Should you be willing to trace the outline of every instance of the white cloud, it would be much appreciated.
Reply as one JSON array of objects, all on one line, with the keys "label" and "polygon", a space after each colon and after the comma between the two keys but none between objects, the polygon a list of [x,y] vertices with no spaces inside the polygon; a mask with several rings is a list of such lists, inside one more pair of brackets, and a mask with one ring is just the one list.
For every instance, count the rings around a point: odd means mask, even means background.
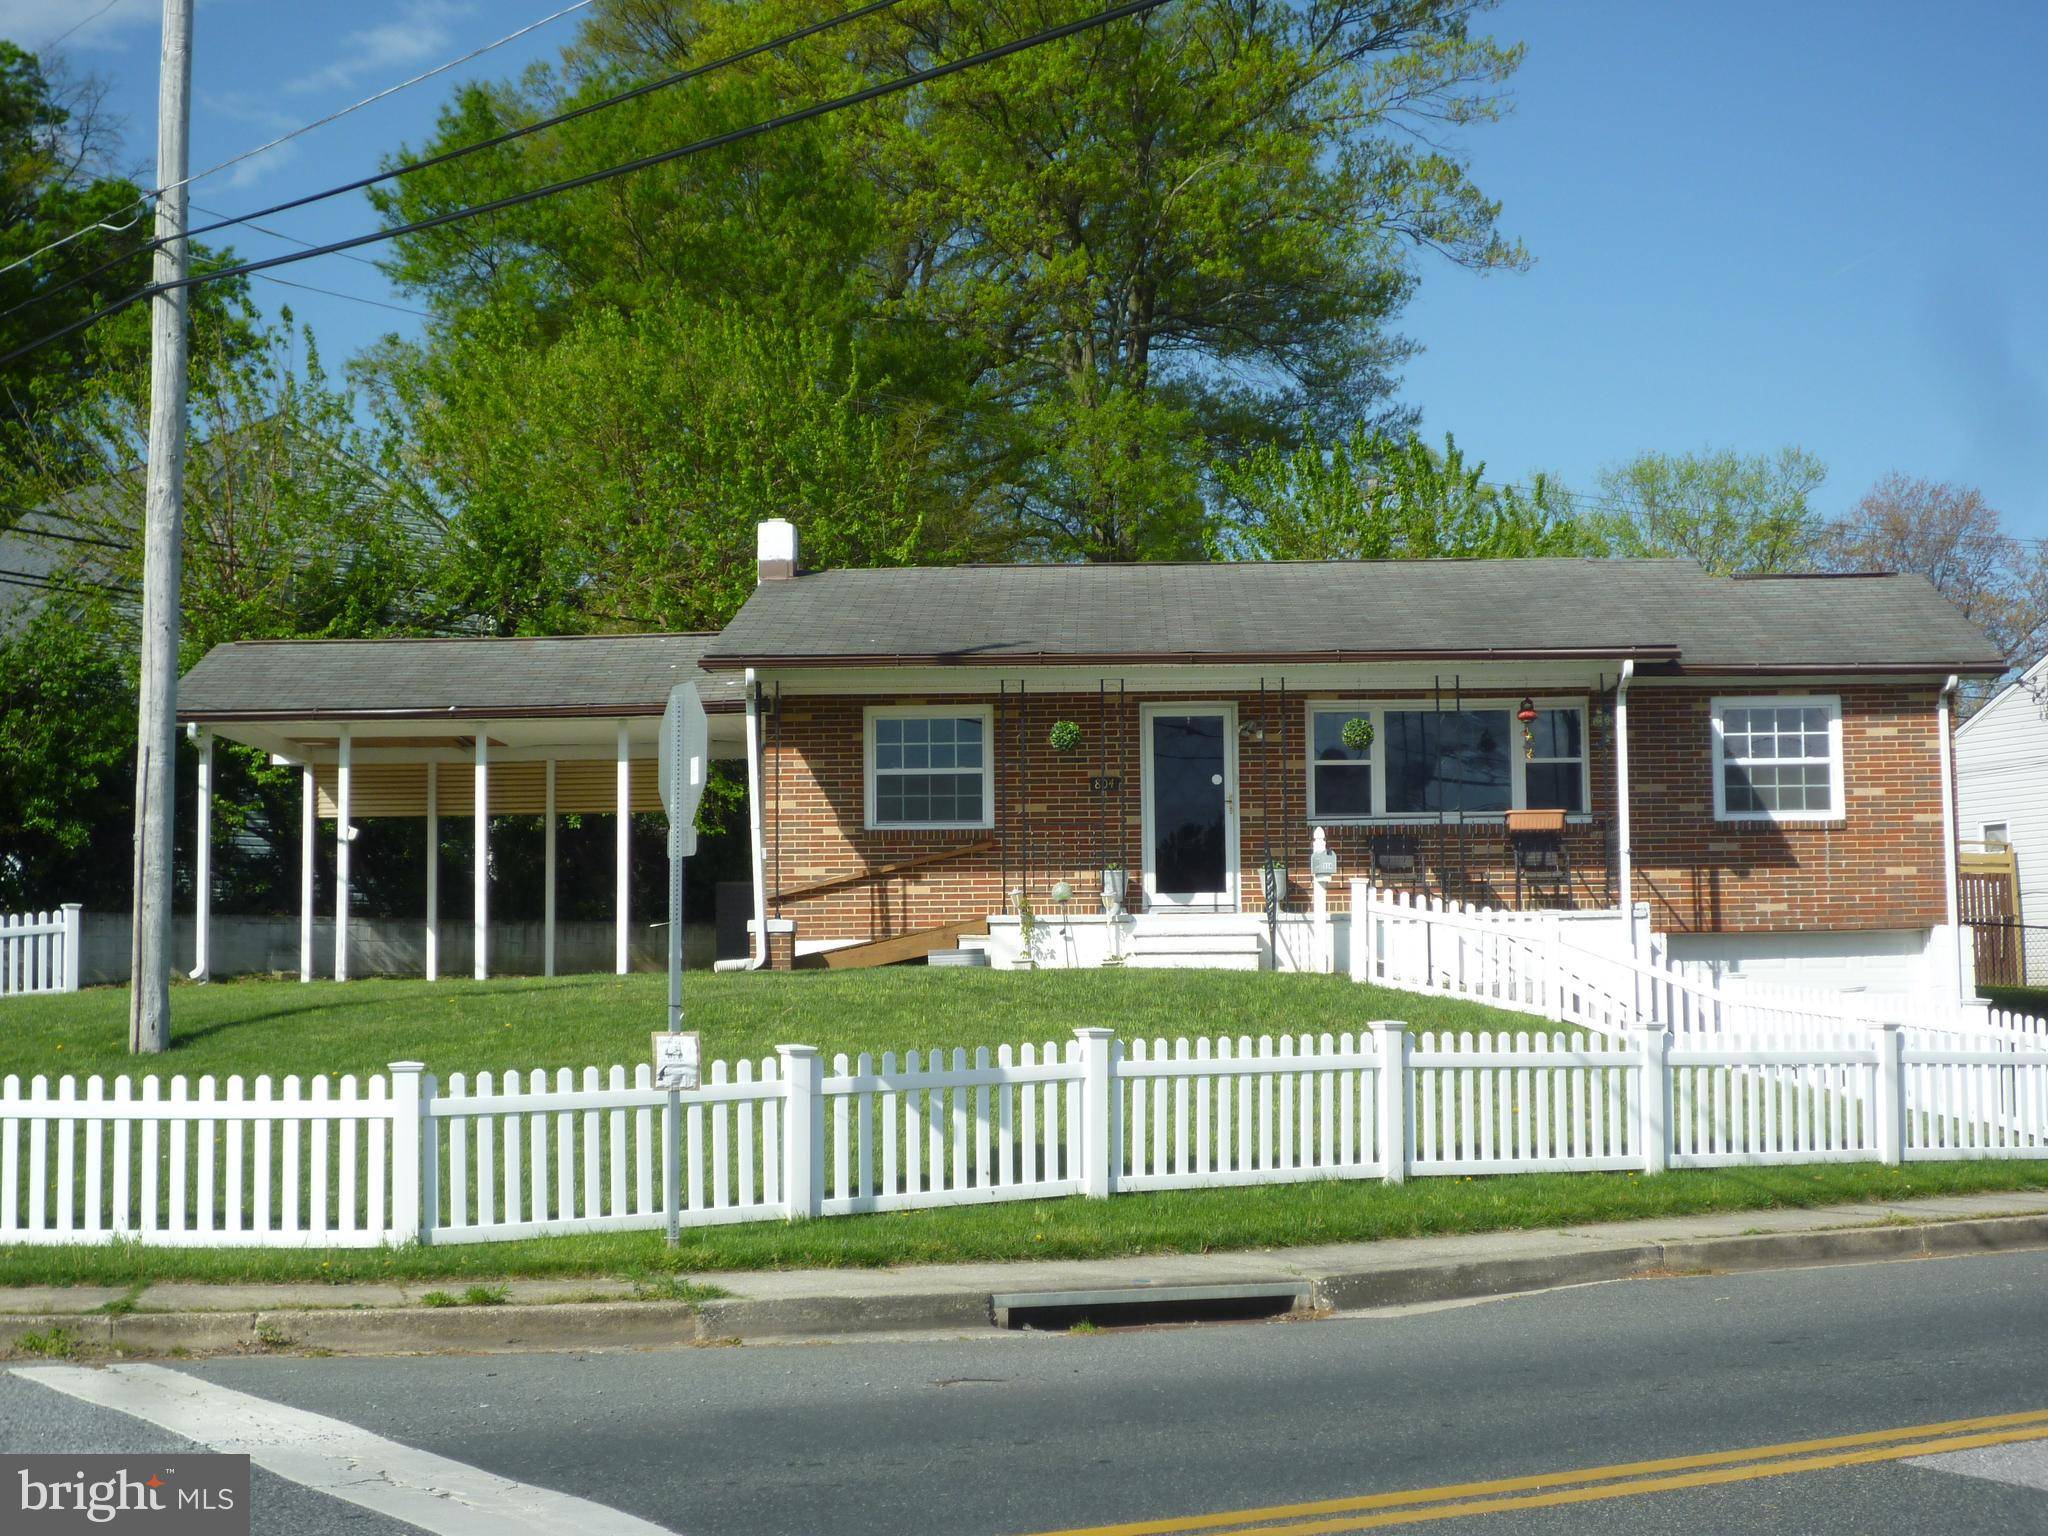
[{"label": "white cloud", "polygon": [[301,95],[350,88],[365,82],[383,85],[410,71],[441,61],[451,50],[455,35],[449,23],[471,12],[472,5],[454,0],[404,0],[397,15],[388,21],[348,33],[337,42],[334,60],[318,70],[284,83],[284,92]]}]

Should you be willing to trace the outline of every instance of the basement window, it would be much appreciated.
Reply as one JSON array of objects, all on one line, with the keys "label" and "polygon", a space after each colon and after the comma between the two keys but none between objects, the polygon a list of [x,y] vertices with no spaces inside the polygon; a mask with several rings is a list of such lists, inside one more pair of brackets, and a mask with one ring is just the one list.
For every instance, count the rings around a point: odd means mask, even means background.
[{"label": "basement window", "polygon": [[1814,821],[1839,819],[1844,803],[1840,700],[1835,696],[1716,697],[1711,703],[1717,821]]},{"label": "basement window", "polygon": [[978,829],[992,826],[991,741],[993,720],[987,707],[966,706],[872,707],[866,713],[866,826],[871,829]]}]

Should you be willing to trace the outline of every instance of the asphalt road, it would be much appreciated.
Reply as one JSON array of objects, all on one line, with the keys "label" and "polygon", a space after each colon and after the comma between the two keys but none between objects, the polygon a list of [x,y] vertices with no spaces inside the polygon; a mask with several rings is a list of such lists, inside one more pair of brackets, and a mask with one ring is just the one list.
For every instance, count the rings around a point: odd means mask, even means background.
[{"label": "asphalt road", "polygon": [[[2048,1409],[2048,1253],[1851,1267],[1638,1281],[1396,1315],[1091,1334],[703,1349],[641,1354],[364,1359],[249,1358],[175,1366],[182,1375],[332,1418],[453,1461],[582,1498],[691,1536],[1014,1536],[1516,1478]],[[1447,1524],[1478,1536],[1542,1532],[2048,1532],[2048,1439],[1962,1455],[1963,1472],[1900,1460],[1457,1518]],[[19,1377],[0,1376],[0,1446],[10,1449],[156,1448],[165,1431]],[[257,1531],[400,1531],[403,1525],[258,1473]],[[1325,1530],[1388,1512],[1286,1516],[1280,1530]]]}]

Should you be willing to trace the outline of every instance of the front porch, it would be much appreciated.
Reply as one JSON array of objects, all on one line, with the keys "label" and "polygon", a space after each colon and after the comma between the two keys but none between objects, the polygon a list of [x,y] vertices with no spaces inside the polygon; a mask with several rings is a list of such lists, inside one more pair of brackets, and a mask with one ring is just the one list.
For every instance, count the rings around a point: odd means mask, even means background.
[{"label": "front porch", "polygon": [[861,672],[765,679],[760,704],[762,807],[760,865],[771,965],[854,965],[922,958],[1016,966],[1342,970],[1350,882],[1487,909],[1616,918],[1628,883],[1626,789],[1627,673],[1608,665],[1536,668],[1477,664],[1469,675],[1420,675],[1408,668],[1313,668],[1284,677],[1239,668],[1153,669],[1086,679],[1067,670],[1007,678],[964,669],[906,695],[901,678]]}]

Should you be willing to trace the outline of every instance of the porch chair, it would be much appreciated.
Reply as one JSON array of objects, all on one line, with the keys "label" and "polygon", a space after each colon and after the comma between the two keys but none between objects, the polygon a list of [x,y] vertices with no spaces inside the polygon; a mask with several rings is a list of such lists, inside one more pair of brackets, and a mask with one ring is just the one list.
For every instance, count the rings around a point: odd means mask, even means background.
[{"label": "porch chair", "polygon": [[1569,893],[1571,877],[1569,849],[1565,839],[1565,813],[1560,810],[1509,811],[1506,818],[1506,830],[1515,877],[1515,907],[1522,908],[1525,889],[1560,896]]}]

